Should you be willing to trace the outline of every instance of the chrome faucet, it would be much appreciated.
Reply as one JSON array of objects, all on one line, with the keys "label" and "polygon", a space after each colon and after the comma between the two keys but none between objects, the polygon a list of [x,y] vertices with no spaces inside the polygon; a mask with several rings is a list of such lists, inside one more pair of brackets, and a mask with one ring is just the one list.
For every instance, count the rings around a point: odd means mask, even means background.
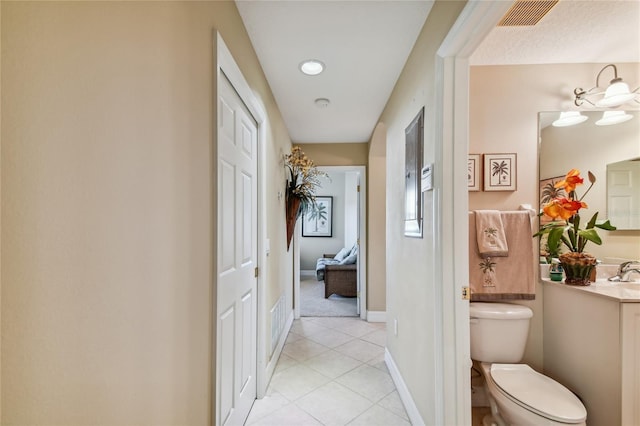
[{"label": "chrome faucet", "polygon": [[640,274],[640,262],[636,261],[628,261],[621,264],[616,275],[607,279],[610,281],[628,282],[630,281],[630,277],[632,273],[636,273]]}]

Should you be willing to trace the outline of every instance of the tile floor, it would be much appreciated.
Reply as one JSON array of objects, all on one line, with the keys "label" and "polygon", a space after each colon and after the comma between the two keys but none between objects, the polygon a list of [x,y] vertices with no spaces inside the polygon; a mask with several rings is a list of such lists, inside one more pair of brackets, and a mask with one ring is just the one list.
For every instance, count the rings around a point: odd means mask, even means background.
[{"label": "tile floor", "polygon": [[385,323],[369,323],[353,317],[305,317],[294,321],[265,397],[255,402],[246,423],[248,425],[298,426],[317,425],[378,425],[393,426],[410,425],[408,417],[384,362],[384,349],[386,336]]}]

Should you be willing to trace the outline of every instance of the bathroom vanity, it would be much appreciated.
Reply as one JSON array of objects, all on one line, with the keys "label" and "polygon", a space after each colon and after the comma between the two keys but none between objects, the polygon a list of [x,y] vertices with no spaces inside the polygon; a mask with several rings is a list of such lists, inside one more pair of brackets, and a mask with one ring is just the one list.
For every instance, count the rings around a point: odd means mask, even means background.
[{"label": "bathroom vanity", "polygon": [[640,425],[640,283],[613,283],[602,277],[588,287],[572,286],[542,278],[544,289],[543,340],[544,372],[576,393],[582,400],[587,410],[587,422],[588,426]]}]

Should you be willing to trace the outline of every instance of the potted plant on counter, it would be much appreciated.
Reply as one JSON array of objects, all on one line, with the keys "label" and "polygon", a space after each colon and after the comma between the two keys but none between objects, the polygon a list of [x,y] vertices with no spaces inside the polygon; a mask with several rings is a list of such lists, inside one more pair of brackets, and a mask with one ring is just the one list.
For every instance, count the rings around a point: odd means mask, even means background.
[{"label": "potted plant on counter", "polygon": [[547,235],[547,244],[550,252],[559,252],[561,244],[565,246],[569,251],[558,255],[565,274],[565,283],[573,285],[590,285],[589,277],[596,264],[596,258],[584,251],[588,242],[601,245],[602,241],[597,232],[597,228],[609,231],[617,229],[608,220],[601,222],[597,221],[598,213],[597,211],[582,229],[580,211],[589,207],[583,199],[596,182],[596,177],[589,171],[588,176],[590,185],[581,197],[577,195],[576,188],[584,183],[584,179],[580,175],[580,171],[572,168],[563,179],[555,184],[555,188],[563,188],[567,196],[558,196],[551,199],[543,206],[543,212],[554,220],[542,226],[534,236]]}]

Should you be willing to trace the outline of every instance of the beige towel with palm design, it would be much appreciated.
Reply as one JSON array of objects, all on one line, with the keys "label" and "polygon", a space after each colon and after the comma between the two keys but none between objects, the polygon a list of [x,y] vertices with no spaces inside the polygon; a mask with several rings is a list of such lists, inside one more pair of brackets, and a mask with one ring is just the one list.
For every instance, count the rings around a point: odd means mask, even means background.
[{"label": "beige towel with palm design", "polygon": [[497,210],[475,210],[476,234],[478,250],[481,256],[485,258],[490,257],[505,257],[509,255],[508,249],[508,245],[501,216],[501,212]]},{"label": "beige towel with palm design", "polygon": [[483,257],[478,250],[475,212],[469,212],[469,279],[472,301],[514,300],[519,299],[530,300],[535,299],[535,282],[534,267],[537,260],[534,256],[533,244],[537,241],[532,238],[532,230],[531,219],[527,211],[500,212],[509,251],[509,257]]}]

